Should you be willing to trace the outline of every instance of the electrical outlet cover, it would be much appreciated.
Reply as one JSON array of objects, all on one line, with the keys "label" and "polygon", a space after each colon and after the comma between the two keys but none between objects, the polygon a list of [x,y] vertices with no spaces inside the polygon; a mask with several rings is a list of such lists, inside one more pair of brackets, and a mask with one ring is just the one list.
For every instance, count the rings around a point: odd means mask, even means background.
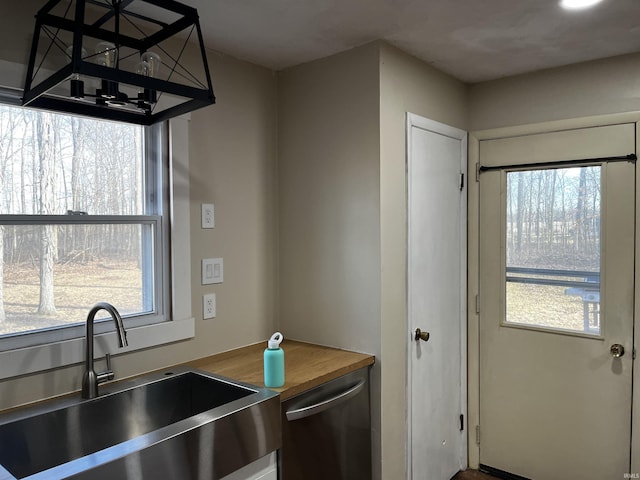
[{"label": "electrical outlet cover", "polygon": [[215,228],[215,213],[214,204],[201,204],[201,227],[204,229],[210,229]]},{"label": "electrical outlet cover", "polygon": [[203,295],[203,318],[207,319],[216,318],[216,295],[217,294],[213,293]]}]

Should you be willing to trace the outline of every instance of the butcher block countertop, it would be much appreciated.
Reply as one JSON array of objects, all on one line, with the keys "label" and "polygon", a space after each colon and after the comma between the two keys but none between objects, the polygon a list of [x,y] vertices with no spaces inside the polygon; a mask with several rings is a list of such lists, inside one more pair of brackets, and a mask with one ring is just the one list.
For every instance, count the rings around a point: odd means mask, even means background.
[{"label": "butcher block countertop", "polygon": [[[375,356],[290,340],[284,340],[281,345],[285,353],[285,386],[271,389],[280,392],[281,401],[285,400],[331,380],[366,366],[372,365],[375,361]],[[263,354],[267,342],[261,342],[187,363],[188,366],[258,386],[264,387],[263,368]]]}]

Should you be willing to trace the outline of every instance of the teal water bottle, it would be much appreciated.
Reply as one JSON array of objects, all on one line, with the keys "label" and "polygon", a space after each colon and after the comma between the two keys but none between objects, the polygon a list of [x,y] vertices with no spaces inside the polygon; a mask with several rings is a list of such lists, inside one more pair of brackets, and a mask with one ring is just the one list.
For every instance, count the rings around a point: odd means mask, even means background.
[{"label": "teal water bottle", "polygon": [[284,352],[280,346],[284,336],[279,332],[275,332],[268,341],[268,347],[264,352],[264,380],[265,386],[274,388],[283,386],[285,382]]}]

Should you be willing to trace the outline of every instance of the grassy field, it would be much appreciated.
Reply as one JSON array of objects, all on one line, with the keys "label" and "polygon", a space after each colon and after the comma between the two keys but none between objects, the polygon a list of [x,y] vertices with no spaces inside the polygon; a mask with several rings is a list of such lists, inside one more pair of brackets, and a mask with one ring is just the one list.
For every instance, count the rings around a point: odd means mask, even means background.
[{"label": "grassy field", "polygon": [[123,315],[129,312],[139,312],[142,307],[142,293],[141,272],[135,261],[115,263],[111,261],[94,261],[86,264],[72,263],[54,265],[54,291],[56,314],[52,316],[42,316],[37,314],[39,299],[39,272],[38,265],[22,264],[18,266],[4,265],[4,295],[5,321],[0,322],[0,334],[65,325],[84,322],[91,306],[100,301],[106,301],[114,305]]},{"label": "grassy field", "polygon": [[[95,302],[109,301],[123,314],[130,312],[139,312],[142,308],[141,294],[142,290],[141,273],[135,261],[117,263],[105,261],[95,261],[84,264],[73,263],[56,265],[54,294],[57,313],[53,316],[37,315],[39,299],[39,273],[37,265],[4,266],[4,303],[6,318],[4,322],[0,322],[0,334],[52,327],[84,322],[88,311]],[[564,287],[510,283],[507,287],[507,317],[510,322],[583,331],[583,302],[579,296],[564,295]]]},{"label": "grassy field", "polygon": [[508,282],[507,287],[507,319],[512,322],[533,325],[538,325],[571,330],[584,331],[584,322],[583,317],[584,313],[583,302],[580,296],[565,295],[565,287],[514,283]]}]

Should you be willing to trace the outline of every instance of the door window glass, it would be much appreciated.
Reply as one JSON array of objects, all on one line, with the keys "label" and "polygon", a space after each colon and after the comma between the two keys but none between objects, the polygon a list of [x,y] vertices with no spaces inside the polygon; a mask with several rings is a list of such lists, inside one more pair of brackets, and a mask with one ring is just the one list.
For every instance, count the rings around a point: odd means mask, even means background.
[{"label": "door window glass", "polygon": [[579,167],[507,172],[506,225],[506,324],[513,326],[530,326],[600,335],[601,189],[601,166]]}]

